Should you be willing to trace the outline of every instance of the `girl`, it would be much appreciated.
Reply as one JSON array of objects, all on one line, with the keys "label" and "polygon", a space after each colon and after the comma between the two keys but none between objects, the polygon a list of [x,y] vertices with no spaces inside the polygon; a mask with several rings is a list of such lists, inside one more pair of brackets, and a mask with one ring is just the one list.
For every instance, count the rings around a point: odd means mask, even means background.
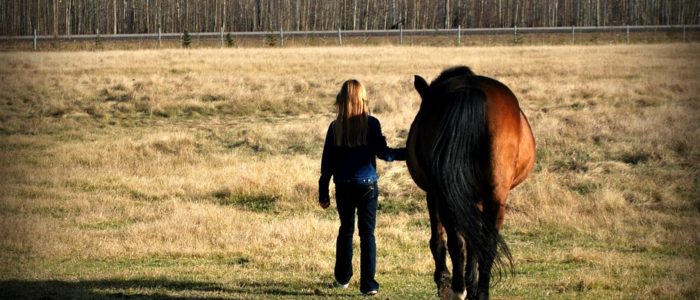
[{"label": "girl", "polygon": [[328,186],[332,176],[336,187],[336,201],[340,224],[336,247],[336,259],[334,273],[338,285],[343,288],[347,288],[352,275],[352,241],[354,230],[355,212],[357,213],[359,234],[361,243],[360,290],[364,295],[374,295],[378,292],[379,284],[375,279],[376,249],[374,232],[375,226],[378,194],[375,156],[386,161],[405,160],[406,154],[405,148],[394,149],[388,148],[378,120],[370,116],[365,89],[356,79],[344,82],[336,98],[337,117],[329,126],[324,145],[319,183],[319,204],[324,209],[330,206]]}]

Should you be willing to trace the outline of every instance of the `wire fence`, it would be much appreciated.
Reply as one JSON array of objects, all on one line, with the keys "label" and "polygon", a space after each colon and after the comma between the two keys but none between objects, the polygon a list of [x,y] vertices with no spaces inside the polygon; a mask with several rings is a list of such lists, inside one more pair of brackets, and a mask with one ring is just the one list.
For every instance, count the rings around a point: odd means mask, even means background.
[{"label": "wire fence", "polygon": [[627,43],[633,42],[634,34],[642,33],[663,34],[676,34],[676,39],[685,42],[695,40],[696,33],[700,31],[700,25],[662,25],[660,26],[612,26],[564,27],[524,27],[502,28],[465,28],[443,29],[404,29],[400,28],[392,30],[343,30],[339,29],[334,31],[286,31],[282,30],[271,32],[225,32],[223,28],[220,32],[180,33],[112,34],[66,35],[57,36],[49,35],[37,35],[25,36],[0,36],[0,43],[31,43],[32,49],[38,49],[39,43],[77,41],[112,42],[126,41],[155,42],[157,47],[161,47],[165,41],[178,41],[182,42],[186,35],[198,41],[208,41],[210,46],[218,42],[221,47],[231,46],[232,41],[251,40],[262,40],[263,46],[285,46],[285,42],[297,40],[311,40],[322,39],[324,45],[345,45],[344,41],[360,38],[366,42],[371,38],[382,38],[398,45],[415,44],[416,38],[438,37],[457,46],[463,45],[468,39],[481,36],[498,36],[505,37],[513,43],[520,43],[525,36],[534,35],[557,35],[564,38],[564,43],[570,37],[570,43],[576,43],[578,38],[585,34],[614,34]]}]

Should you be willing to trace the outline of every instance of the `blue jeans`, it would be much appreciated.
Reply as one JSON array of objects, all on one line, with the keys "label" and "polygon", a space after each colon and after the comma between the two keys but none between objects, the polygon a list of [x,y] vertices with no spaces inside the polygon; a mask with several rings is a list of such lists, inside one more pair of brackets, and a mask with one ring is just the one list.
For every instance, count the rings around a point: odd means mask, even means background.
[{"label": "blue jeans", "polygon": [[340,226],[336,246],[335,278],[340,283],[344,284],[349,282],[353,274],[352,269],[353,246],[352,242],[354,231],[355,212],[357,211],[358,227],[360,239],[360,251],[361,255],[360,264],[360,291],[364,293],[379,289],[379,283],[375,280],[376,262],[376,246],[374,232],[376,221],[378,191],[377,182],[365,184],[336,184],[336,193],[337,209],[340,220]]}]

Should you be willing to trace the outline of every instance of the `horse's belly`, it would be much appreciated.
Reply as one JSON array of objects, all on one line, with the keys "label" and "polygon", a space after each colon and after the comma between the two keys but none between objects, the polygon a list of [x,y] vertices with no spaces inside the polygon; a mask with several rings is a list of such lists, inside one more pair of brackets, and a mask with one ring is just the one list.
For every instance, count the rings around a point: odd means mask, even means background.
[{"label": "horse's belly", "polygon": [[533,135],[527,119],[521,111],[521,139],[518,151],[518,157],[516,164],[515,177],[511,186],[511,189],[523,182],[530,174],[534,166],[536,154],[536,147]]},{"label": "horse's belly", "polygon": [[413,129],[414,125],[412,125],[407,141],[407,157],[406,161],[409,173],[414,181],[419,187],[425,191],[427,191],[429,186],[428,181],[427,175],[420,162],[422,158],[418,156],[417,147],[417,135],[414,128]]}]

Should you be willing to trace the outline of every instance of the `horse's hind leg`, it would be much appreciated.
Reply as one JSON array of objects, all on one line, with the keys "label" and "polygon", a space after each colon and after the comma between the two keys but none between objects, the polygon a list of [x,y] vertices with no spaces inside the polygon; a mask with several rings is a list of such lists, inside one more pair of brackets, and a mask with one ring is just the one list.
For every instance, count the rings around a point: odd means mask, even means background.
[{"label": "horse's hind leg", "polygon": [[449,250],[451,261],[452,259],[453,274],[451,286],[450,300],[464,300],[467,294],[465,283],[465,270],[467,258],[466,255],[466,244],[462,235],[457,232],[453,226],[447,226],[446,230],[447,234],[448,252]]},{"label": "horse's hind leg", "polygon": [[445,229],[438,216],[437,201],[432,193],[427,193],[427,198],[431,229],[430,248],[435,261],[435,265],[434,280],[437,286],[439,295],[444,295],[444,292],[449,290],[450,273],[446,266],[447,244],[447,238]]},{"label": "horse's hind leg", "polygon": [[[483,210],[486,226],[491,226],[497,232],[499,232],[503,225],[505,214],[505,203],[509,190],[506,188],[496,187],[492,196],[492,201],[489,201],[490,205],[484,205]],[[492,273],[492,268],[494,264],[495,257],[490,257],[478,262],[479,276],[477,291],[477,299],[481,300],[485,300],[489,299],[489,295],[490,281]],[[486,253],[496,253],[497,244],[496,240],[492,240],[483,246],[488,247]]]},{"label": "horse's hind leg", "polygon": [[467,253],[466,260],[467,260],[466,264],[465,275],[465,284],[467,292],[467,299],[475,299],[477,294],[477,284],[476,279],[477,265],[476,260],[474,256],[473,251],[470,251],[469,246],[470,245],[466,245]]},{"label": "horse's hind leg", "polygon": [[[494,258],[488,258],[478,262],[479,276],[477,291],[475,299],[482,300],[489,300],[489,293],[491,273],[494,261]],[[495,248],[497,243],[489,241],[489,245],[487,247]]]}]

